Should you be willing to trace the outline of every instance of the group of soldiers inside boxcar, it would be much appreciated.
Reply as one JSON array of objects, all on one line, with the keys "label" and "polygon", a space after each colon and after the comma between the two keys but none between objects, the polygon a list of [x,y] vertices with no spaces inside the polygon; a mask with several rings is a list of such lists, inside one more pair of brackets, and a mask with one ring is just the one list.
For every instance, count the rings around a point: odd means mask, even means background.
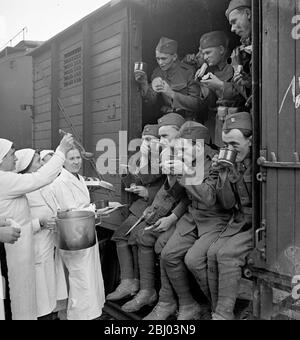
[{"label": "group of soldiers inside boxcar", "polygon": [[[135,73],[142,98],[150,107],[162,99],[161,116],[156,125],[146,125],[143,130],[139,164],[135,171],[122,179],[133,199],[128,217],[114,233],[121,274],[120,284],[115,291],[106,296],[107,301],[117,301],[129,296],[133,298],[121,307],[126,312],[139,311],[143,306],[156,305],[145,320],[164,320],[177,313],[177,320],[196,320],[209,310],[214,320],[234,320],[234,309],[238,293],[242,269],[252,248],[251,220],[252,212],[252,161],[251,157],[252,133],[251,96],[252,79],[251,70],[252,49],[251,34],[251,0],[232,0],[226,12],[232,31],[241,37],[241,44],[233,52],[229,50],[230,43],[227,32],[215,31],[203,34],[200,39],[199,52],[195,55],[187,55],[183,61],[178,60],[176,41],[163,37],[155,48],[158,67],[154,70],[150,83],[144,71]],[[82,161],[79,150],[75,148],[72,136],[66,135],[48,163],[35,168],[38,156],[34,150],[21,150],[18,157],[19,175],[14,170],[16,159],[12,142],[0,139],[0,179],[1,183],[0,204],[0,224],[0,242],[6,243],[9,282],[13,319],[34,319],[52,312],[55,307],[58,294],[53,278],[55,246],[52,241],[47,253],[41,248],[48,239],[48,233],[40,219],[34,256],[31,218],[33,210],[43,202],[43,214],[51,214],[51,206],[61,198],[59,205],[64,209],[83,208],[92,209],[88,192],[83,180],[78,174]],[[60,252],[61,259],[68,270],[69,299],[67,309],[67,319],[94,319],[100,315],[104,303],[103,288],[98,247],[98,251],[83,252],[76,254],[76,264],[65,252]],[[195,298],[190,287],[190,273],[194,276],[207,302],[202,305]],[[32,201],[24,196],[47,185],[53,180],[57,183],[55,197],[44,188],[31,197]],[[156,266],[158,257],[160,264],[160,291],[156,290]],[[221,157],[220,148],[226,153],[235,155],[233,159]],[[3,318],[3,303],[0,295],[0,319]],[[18,248],[9,247],[17,241]],[[63,296],[67,297],[65,288]]]},{"label": "group of soldiers inside boxcar", "polygon": [[[121,300],[132,296],[131,300],[120,307],[127,312],[135,312],[147,305],[156,307],[143,320],[164,320],[177,313],[177,320],[188,320],[197,319],[211,310],[213,320],[234,320],[234,309],[239,290],[242,269],[252,248],[251,216],[252,168],[251,149],[252,139],[251,90],[252,86],[251,65],[252,54],[251,31],[251,0],[232,0],[226,12],[232,31],[241,37],[241,43],[233,52],[229,50],[230,43],[227,32],[215,31],[203,34],[200,39],[199,53],[186,56],[183,61],[178,60],[178,43],[162,36],[156,48],[156,57],[158,65],[149,81],[146,73],[137,71],[135,75],[144,102],[150,106],[162,99],[161,116],[156,125],[146,125],[142,135],[140,165],[133,177],[129,175],[122,180],[131,187],[127,190],[136,198],[130,207],[130,215],[114,234],[121,273],[121,280],[117,289],[105,298],[109,301]],[[192,273],[207,300],[206,304],[200,305],[193,295],[190,286],[189,273]],[[230,165],[220,161],[219,150],[224,147],[237,153],[234,163]],[[153,164],[149,157],[154,145],[161,145],[159,164]],[[160,260],[160,291],[156,292],[155,277],[155,266],[157,255]],[[195,165],[202,161],[204,168],[200,182],[194,181],[200,174],[195,174]],[[190,167],[185,160],[189,155],[191,159]],[[161,167],[161,172],[152,172],[157,167]]]}]

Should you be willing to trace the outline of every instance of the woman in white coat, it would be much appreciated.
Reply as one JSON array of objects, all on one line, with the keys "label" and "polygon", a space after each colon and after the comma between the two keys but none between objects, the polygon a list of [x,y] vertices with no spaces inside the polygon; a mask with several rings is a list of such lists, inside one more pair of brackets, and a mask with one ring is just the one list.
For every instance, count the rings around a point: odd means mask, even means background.
[{"label": "woman in white coat", "polygon": [[[50,314],[55,310],[57,304],[57,300],[67,299],[67,287],[66,282],[60,281],[60,287],[57,287],[57,281],[56,274],[59,268],[56,268],[55,259],[55,235],[54,231],[55,225],[55,218],[57,214],[58,204],[52,191],[50,186],[46,186],[41,189],[28,194],[27,197],[31,211],[33,222],[35,257],[36,283],[37,305],[37,314],[39,318],[46,317],[51,318]],[[34,149],[24,149],[16,152],[17,160],[16,169],[18,173],[33,173],[37,171],[41,168],[42,164],[40,155]],[[60,296],[57,294],[60,289]],[[61,292],[63,289],[63,296]],[[62,287],[62,282],[64,283]]]},{"label": "woman in white coat", "polygon": [[21,236],[17,243],[13,244],[5,244],[8,269],[8,277],[10,293],[12,316],[13,320],[30,320],[37,319],[37,310],[34,257],[33,234],[32,219],[26,194],[30,192],[35,191],[51,183],[58,175],[61,171],[65,158],[65,153],[71,148],[73,141],[72,135],[67,135],[63,139],[55,154],[50,161],[35,173],[22,175],[15,173],[16,158],[13,143],[7,140],[0,139],[0,217],[5,218],[10,218],[17,227],[18,225],[21,230]]},{"label": "woman in white coat", "polygon": [[[98,241],[96,245],[88,249],[76,251],[72,251],[58,250],[69,273],[69,283],[70,289],[69,294],[67,316],[67,320],[92,320],[101,316],[105,300],[104,286],[102,276],[100,259]],[[84,181],[83,177],[79,175],[82,164],[82,158],[79,150],[75,148],[67,152],[64,168],[61,174],[54,182],[52,186],[59,205],[62,210],[88,210],[95,211],[95,207],[90,205],[90,197],[88,189]]]},{"label": "woman in white coat", "polygon": [[[20,237],[21,230],[12,226],[12,222],[1,218],[0,221],[0,243],[7,243],[14,244]],[[0,320],[5,320],[5,314],[4,301],[6,297],[5,296],[5,280],[3,276],[2,278],[1,267],[1,261],[0,263]]]}]

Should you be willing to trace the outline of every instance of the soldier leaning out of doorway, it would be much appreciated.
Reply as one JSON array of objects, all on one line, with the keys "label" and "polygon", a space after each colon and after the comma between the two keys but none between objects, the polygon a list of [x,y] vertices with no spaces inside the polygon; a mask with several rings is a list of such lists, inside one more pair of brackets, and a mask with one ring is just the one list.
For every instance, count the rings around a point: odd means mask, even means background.
[{"label": "soldier leaning out of doorway", "polygon": [[[204,97],[205,94],[205,100],[208,104],[208,118],[205,124],[209,129],[213,144],[219,147],[223,146],[222,139],[222,128],[226,115],[228,114],[237,112],[243,109],[246,101],[245,97],[238,92],[233,93],[226,98],[224,98],[222,88],[223,84],[229,83],[233,80],[234,74],[234,69],[232,65],[227,62],[230,55],[230,48],[229,50],[230,41],[227,33],[220,31],[212,31],[201,36],[199,49],[202,51],[204,61],[208,67],[206,72],[200,80],[201,84],[201,92]],[[215,85],[220,82],[220,86]]]},{"label": "soldier leaning out of doorway", "polygon": [[252,35],[251,0],[232,0],[226,12],[226,16],[231,26],[231,31],[241,37],[241,45],[234,49],[231,56],[231,64],[234,69],[234,76],[230,82],[219,79],[218,76],[205,81],[206,86],[217,89],[222,95],[222,100],[230,100],[238,95],[242,95],[246,101],[245,105],[248,111],[251,111],[252,95]]},{"label": "soldier leaning out of doorway", "polygon": [[154,71],[151,78],[151,84],[148,83],[147,75],[136,77],[136,81],[139,83],[142,97],[148,105],[154,105],[158,101],[160,96],[162,96],[164,104],[161,108],[162,115],[167,113],[174,112],[181,114],[186,120],[193,120],[197,118],[202,107],[200,97],[199,99],[200,89],[199,85],[194,79],[195,68],[179,61],[177,53],[178,48],[178,44],[176,41],[163,37],[162,36],[156,48],[156,58],[159,66]]}]

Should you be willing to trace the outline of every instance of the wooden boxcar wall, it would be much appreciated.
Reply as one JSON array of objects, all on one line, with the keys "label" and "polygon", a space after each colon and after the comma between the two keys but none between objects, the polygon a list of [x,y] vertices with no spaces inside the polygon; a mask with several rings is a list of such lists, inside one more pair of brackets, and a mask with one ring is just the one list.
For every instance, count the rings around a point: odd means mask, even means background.
[{"label": "wooden boxcar wall", "polygon": [[[45,50],[45,47],[34,53],[34,105],[35,109],[34,120],[34,147],[43,149],[56,146],[59,140],[58,132],[60,128],[67,131],[71,131],[63,114],[59,109],[56,101],[61,100],[66,113],[68,114],[86,149],[96,153],[96,159],[101,152],[96,152],[98,141],[105,138],[113,139],[117,146],[117,152],[119,145],[119,130],[128,131],[128,139],[140,136],[141,126],[141,101],[136,92],[136,86],[131,86],[134,82],[131,71],[134,61],[139,59],[141,55],[140,46],[136,32],[136,24],[132,25],[135,10],[121,4],[108,12],[101,12],[76,25],[60,35],[52,39]],[[75,49],[81,49],[81,81],[74,84],[66,84],[66,59]],[[119,201],[126,202],[128,197],[121,190],[121,181],[119,175],[104,175],[106,180],[115,185],[116,193],[109,195],[101,190],[93,194],[94,200],[108,198],[112,201]],[[104,221],[108,227],[115,228],[124,218],[123,212],[117,212]],[[88,164],[85,164],[85,174],[95,176]],[[115,158],[119,158],[118,151]]]},{"label": "wooden boxcar wall", "polygon": [[[300,101],[300,31],[299,27],[300,17],[300,0],[269,0],[262,2],[262,90],[261,127],[262,155],[269,161],[278,161],[261,170],[266,172],[266,180],[262,185],[262,217],[265,221],[266,231],[265,243],[266,251],[266,260],[259,264],[268,269],[284,275],[293,276],[297,274],[297,265],[300,261],[300,181],[299,160],[294,153],[300,152],[300,115],[299,111]],[[287,168],[287,164],[279,164],[283,162],[296,162]],[[277,157],[272,156],[272,152]]]}]

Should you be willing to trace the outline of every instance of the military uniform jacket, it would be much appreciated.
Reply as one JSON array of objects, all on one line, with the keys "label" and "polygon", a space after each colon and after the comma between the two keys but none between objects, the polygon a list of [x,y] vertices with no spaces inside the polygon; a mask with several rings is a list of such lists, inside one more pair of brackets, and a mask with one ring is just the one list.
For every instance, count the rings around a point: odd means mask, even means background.
[{"label": "military uniform jacket", "polygon": [[215,187],[218,176],[218,172],[210,172],[211,164],[212,159],[216,152],[209,147],[205,145],[204,178],[202,184],[198,185],[185,185],[184,177],[180,179],[181,185],[185,186],[186,194],[189,200],[189,203],[186,211],[194,217],[195,224],[179,224],[179,233],[183,236],[188,234],[194,230],[197,226],[198,233],[198,237],[200,237],[206,233],[214,229],[220,229],[220,232],[232,217],[232,210],[228,210],[223,207],[217,199]]},{"label": "military uniform jacket", "polygon": [[[215,136],[216,132],[215,130],[216,120],[217,106],[232,107],[244,107],[246,101],[242,95],[236,90],[227,93],[226,98],[223,91],[210,91],[208,97],[206,98],[206,102],[209,108],[209,112],[207,121],[205,122],[205,126],[209,129],[212,140],[215,145],[221,146],[222,144],[220,140],[222,136]],[[207,71],[212,73],[222,81],[224,82],[226,88],[229,84],[231,88],[232,86],[231,80],[232,81],[234,74],[234,69],[232,65],[227,64],[221,69],[218,67],[210,67]]]},{"label": "military uniform jacket", "polygon": [[248,41],[243,44],[234,50],[231,57],[232,61],[232,65],[235,71],[236,72],[239,65],[241,65],[246,76],[249,80],[249,87],[244,86],[240,86],[233,82],[225,82],[224,89],[222,95],[222,100],[229,100],[235,96],[242,94],[244,97],[246,103],[247,99],[251,96],[252,90],[252,78],[251,80],[252,74],[252,46],[250,41]]},{"label": "military uniform jacket", "polygon": [[155,69],[151,78],[151,82],[155,77],[160,77],[169,84],[171,88],[175,93],[174,99],[172,99],[163,94],[156,93],[152,88],[151,83],[147,93],[142,93],[145,102],[151,105],[156,103],[161,94],[165,105],[161,111],[165,113],[176,111],[180,113],[180,111],[198,112],[201,104],[199,96],[200,94],[200,88],[198,83],[194,79],[194,68],[191,66],[177,61],[169,71],[162,71],[159,67]]},{"label": "military uniform jacket", "polygon": [[243,230],[248,230],[252,224],[252,163],[250,158],[248,158],[242,163],[238,164],[232,169],[221,170],[218,177],[216,189],[217,198],[225,209],[233,209],[233,214],[231,219],[224,231],[222,235],[225,236],[232,236]]},{"label": "military uniform jacket", "polygon": [[[163,184],[166,177],[161,174],[154,175],[152,174],[143,174],[142,170],[136,175],[129,174],[124,178],[122,178],[122,181],[130,186],[131,183],[135,183],[138,186],[143,186],[147,188],[149,196],[147,200],[143,198],[139,197],[130,205],[129,211],[136,216],[139,217],[141,216],[146,208],[151,205],[157,193]],[[133,194],[133,200],[137,196]]]}]

